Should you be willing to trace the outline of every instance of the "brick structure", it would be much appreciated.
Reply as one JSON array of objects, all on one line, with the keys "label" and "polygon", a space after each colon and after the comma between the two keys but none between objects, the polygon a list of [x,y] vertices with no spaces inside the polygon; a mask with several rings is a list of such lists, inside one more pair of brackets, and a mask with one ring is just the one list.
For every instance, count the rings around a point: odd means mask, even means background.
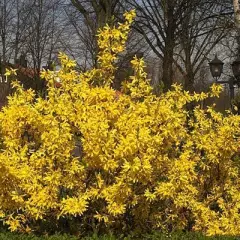
[{"label": "brick structure", "polygon": [[27,67],[27,61],[23,55],[21,55],[19,59],[16,60],[15,64],[9,63],[10,62],[5,63],[5,64],[0,61],[0,110],[7,102],[7,96],[12,93],[11,82],[13,78],[14,77],[5,76],[6,69],[9,68],[17,69],[17,75],[14,79],[16,79],[22,83],[24,87],[24,88],[29,89],[29,88],[36,89],[36,80],[37,76],[39,79],[39,75],[37,71],[32,68]]}]

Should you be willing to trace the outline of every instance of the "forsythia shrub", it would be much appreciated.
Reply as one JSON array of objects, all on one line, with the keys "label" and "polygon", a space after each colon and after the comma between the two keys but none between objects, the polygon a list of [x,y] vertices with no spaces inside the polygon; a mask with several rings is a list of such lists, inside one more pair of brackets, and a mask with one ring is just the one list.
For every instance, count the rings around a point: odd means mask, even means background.
[{"label": "forsythia shrub", "polygon": [[[106,27],[99,31],[99,68],[78,74],[74,69],[76,63],[60,53],[61,67],[59,71],[43,71],[41,76],[47,80],[48,92],[46,98],[36,97],[32,90],[24,90],[17,81],[13,85],[16,90],[0,114],[2,143],[2,150],[0,154],[0,213],[2,220],[13,230],[33,231],[35,222],[50,218],[54,219],[75,217],[84,225],[94,222],[113,229],[119,227],[137,229],[192,229],[209,235],[240,234],[240,199],[239,154],[240,116],[229,113],[224,114],[216,112],[213,105],[204,110],[198,106],[199,101],[219,95],[222,87],[214,85],[209,93],[191,94],[183,90],[181,86],[174,85],[172,90],[158,97],[153,94],[145,73],[143,60],[135,58],[131,61],[135,74],[125,83],[122,94],[117,93],[110,87],[114,77],[117,54],[123,51],[130,25],[136,13],[132,11],[125,14],[125,22],[114,28]],[[188,111],[186,105],[193,102],[196,106],[193,111]],[[73,154],[77,144],[81,152],[77,156]],[[61,79],[61,85],[56,89],[55,79]]]}]

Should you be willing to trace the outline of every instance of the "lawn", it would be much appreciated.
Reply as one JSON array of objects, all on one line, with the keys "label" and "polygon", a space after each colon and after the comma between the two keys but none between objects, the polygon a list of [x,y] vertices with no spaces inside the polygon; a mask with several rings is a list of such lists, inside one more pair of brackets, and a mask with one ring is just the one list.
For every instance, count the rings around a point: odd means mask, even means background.
[{"label": "lawn", "polygon": [[96,234],[91,235],[93,236],[84,237],[80,237],[72,236],[64,234],[63,235],[41,236],[30,235],[20,234],[7,232],[3,232],[1,233],[0,234],[0,240],[116,240],[120,239],[125,240],[142,240],[140,239],[149,240],[170,240],[168,239],[177,240],[231,240],[240,240],[240,236],[238,237],[217,236],[215,237],[207,237],[197,233],[185,233],[181,232],[169,234],[166,234],[155,232],[151,234],[144,235],[138,236],[131,235],[127,236],[119,236],[107,235],[99,236]]}]

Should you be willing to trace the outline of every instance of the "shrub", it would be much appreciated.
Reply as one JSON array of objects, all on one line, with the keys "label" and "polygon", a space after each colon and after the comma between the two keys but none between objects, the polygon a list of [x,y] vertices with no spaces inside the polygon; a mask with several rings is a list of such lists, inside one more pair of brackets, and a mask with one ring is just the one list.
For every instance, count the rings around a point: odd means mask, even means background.
[{"label": "shrub", "polygon": [[[134,11],[125,14],[125,22],[114,28],[106,27],[99,32],[99,68],[78,74],[74,69],[76,63],[60,53],[61,71],[43,71],[41,76],[47,80],[48,93],[46,98],[36,97],[32,90],[24,90],[16,81],[13,85],[17,91],[9,98],[9,103],[0,114],[3,148],[0,154],[0,203],[1,217],[12,231],[18,230],[29,232],[39,230],[39,222],[55,224],[60,220],[74,221],[80,232],[90,228],[98,231],[109,230],[121,232],[132,230],[137,231],[145,231],[154,229],[169,230],[185,229],[199,231],[209,235],[240,234],[239,147],[240,125],[240,117],[230,113],[224,115],[215,111],[212,105],[205,110],[201,109],[199,102],[208,97],[218,96],[221,90],[220,86],[214,85],[209,93],[191,94],[183,90],[181,86],[174,85],[172,90],[158,97],[153,94],[145,73],[143,60],[135,57],[132,61],[134,75],[124,83],[122,92],[118,94],[110,87],[114,76],[117,54],[123,51],[128,32],[135,14]],[[186,107],[190,102],[196,105],[194,110],[188,111]],[[77,145],[80,149],[78,156],[74,156],[73,152]],[[61,79],[61,85],[55,86],[55,79]]]}]

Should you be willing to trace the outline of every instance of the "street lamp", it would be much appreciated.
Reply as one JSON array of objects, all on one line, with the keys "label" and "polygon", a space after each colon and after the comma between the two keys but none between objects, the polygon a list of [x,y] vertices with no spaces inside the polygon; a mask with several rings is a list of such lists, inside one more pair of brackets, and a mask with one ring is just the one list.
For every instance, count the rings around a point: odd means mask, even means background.
[{"label": "street lamp", "polygon": [[232,69],[234,76],[236,80],[236,84],[238,84],[239,86],[240,80],[240,57],[239,57],[230,65],[232,65]]},{"label": "street lamp", "polygon": [[213,77],[217,82],[220,77],[223,71],[223,67],[224,63],[222,61],[217,58],[217,54],[214,59],[215,60],[212,60],[209,64],[211,73]]},{"label": "street lamp", "polygon": [[231,64],[233,73],[233,77],[231,77],[229,81],[219,81],[220,77],[223,72],[223,67],[224,63],[215,56],[214,60],[213,60],[210,62],[209,63],[211,73],[213,78],[215,79],[216,83],[225,84],[229,84],[230,93],[230,97],[231,105],[232,107],[232,101],[234,98],[234,91],[235,85],[240,86],[240,57],[239,57]]}]

